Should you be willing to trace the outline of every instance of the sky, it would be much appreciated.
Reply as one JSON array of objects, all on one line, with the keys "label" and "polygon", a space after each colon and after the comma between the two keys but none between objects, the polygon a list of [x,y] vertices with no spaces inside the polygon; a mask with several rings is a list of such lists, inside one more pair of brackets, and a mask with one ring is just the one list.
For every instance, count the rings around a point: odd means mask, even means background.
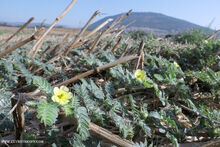
[{"label": "sky", "polygon": [[[203,26],[210,27],[213,29],[220,29],[220,0],[77,0],[77,2],[69,12],[60,21],[57,25],[65,25],[78,28],[83,26],[96,10],[100,10],[101,14],[96,17],[95,21],[105,17],[129,11],[131,8],[135,12],[155,12],[164,14],[170,16],[185,20]],[[0,22],[26,22],[30,17],[34,17],[36,19],[32,22],[42,22],[45,18],[48,25],[53,22],[57,16],[59,16],[72,0],[0,0]]]}]

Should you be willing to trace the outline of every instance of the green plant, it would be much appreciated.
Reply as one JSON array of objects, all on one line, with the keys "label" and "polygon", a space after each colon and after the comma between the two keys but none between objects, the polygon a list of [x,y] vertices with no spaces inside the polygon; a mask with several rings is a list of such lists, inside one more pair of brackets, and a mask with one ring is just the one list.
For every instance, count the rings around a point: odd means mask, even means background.
[{"label": "green plant", "polygon": [[[181,45],[177,44],[173,45],[167,40],[162,38],[159,42],[155,37],[147,37],[145,41],[144,52],[143,69],[135,70],[136,60],[127,62],[101,71],[96,68],[116,61],[120,56],[125,45],[125,40],[120,44],[117,52],[112,53],[110,47],[105,50],[101,50],[111,37],[103,39],[96,47],[93,53],[85,53],[83,50],[88,48],[90,44],[85,44],[71,51],[69,56],[56,58],[55,62],[47,62],[54,57],[48,53],[40,59],[40,54],[48,47],[46,42],[42,48],[42,52],[38,53],[35,58],[26,57],[27,49],[32,46],[27,45],[20,48],[5,56],[0,59],[0,128],[0,134],[4,136],[3,130],[13,132],[13,120],[12,113],[8,114],[11,108],[11,99],[17,100],[21,99],[22,104],[26,106],[24,115],[26,122],[24,134],[25,138],[40,138],[54,146],[85,146],[89,145],[100,146],[105,143],[98,134],[91,134],[91,124],[97,124],[102,131],[107,129],[109,134],[113,136],[118,135],[119,139],[129,141],[135,146],[146,146],[167,145],[171,143],[177,146],[182,143],[187,142],[187,136],[193,136],[200,137],[200,135],[208,134],[208,139],[212,139],[219,136],[219,76],[220,78],[219,69],[212,67],[219,62],[219,58],[215,53],[218,49],[220,44],[218,40],[211,40],[207,43],[196,37],[201,32],[196,32],[182,38],[191,40],[194,45],[187,44]],[[95,69],[93,74],[76,81],[65,86],[59,84],[73,77],[75,77]],[[129,41],[134,49],[133,53],[138,53],[140,38],[136,36],[137,37]],[[42,134],[29,135],[37,125],[37,127]],[[194,123],[197,119],[199,123]],[[158,139],[162,138],[163,142]]]},{"label": "green plant", "polygon": [[180,43],[184,43],[182,44],[187,43],[196,44],[200,44],[205,40],[208,35],[203,31],[199,29],[193,29],[195,30],[191,30],[183,33],[179,35],[175,36],[174,40]]}]

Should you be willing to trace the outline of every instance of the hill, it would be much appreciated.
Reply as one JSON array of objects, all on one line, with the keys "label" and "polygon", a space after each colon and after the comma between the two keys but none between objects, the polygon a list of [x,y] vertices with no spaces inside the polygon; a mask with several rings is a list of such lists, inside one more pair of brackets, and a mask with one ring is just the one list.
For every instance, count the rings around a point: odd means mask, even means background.
[{"label": "hill", "polygon": [[[130,24],[127,28],[127,30],[140,30],[157,33],[161,34],[176,33],[192,29],[196,29],[209,30],[205,27],[203,27],[199,25],[180,19],[168,16],[163,14],[150,12],[132,12],[129,17],[125,18],[119,25],[125,25]],[[117,14],[119,15],[109,16],[104,18],[90,25],[89,29],[93,29],[102,23],[106,20],[110,18],[114,19],[114,20],[118,18],[121,14]]]}]

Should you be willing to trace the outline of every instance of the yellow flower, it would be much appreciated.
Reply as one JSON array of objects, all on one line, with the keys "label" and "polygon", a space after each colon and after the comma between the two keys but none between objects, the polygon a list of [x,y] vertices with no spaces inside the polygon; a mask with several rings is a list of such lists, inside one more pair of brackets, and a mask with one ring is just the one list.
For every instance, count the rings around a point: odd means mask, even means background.
[{"label": "yellow flower", "polygon": [[179,64],[178,63],[174,61],[174,63],[173,63],[176,68],[180,67],[179,66]]},{"label": "yellow flower", "polygon": [[207,40],[203,41],[206,43],[204,44],[208,44],[208,41]]},{"label": "yellow flower", "polygon": [[135,71],[135,78],[137,79],[144,80],[146,77],[146,72],[143,70],[138,69],[138,70]]},{"label": "yellow flower", "polygon": [[73,97],[73,95],[66,86],[61,86],[60,89],[57,87],[55,87],[53,91],[54,91],[54,95],[52,96],[52,100],[55,102],[57,102],[61,104],[62,105],[67,104],[72,97]]}]

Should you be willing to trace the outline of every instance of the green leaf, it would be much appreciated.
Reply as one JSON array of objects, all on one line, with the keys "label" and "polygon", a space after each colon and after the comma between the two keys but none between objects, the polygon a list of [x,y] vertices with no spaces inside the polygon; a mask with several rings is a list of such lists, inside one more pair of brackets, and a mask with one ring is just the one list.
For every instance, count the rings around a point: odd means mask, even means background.
[{"label": "green leaf", "polygon": [[53,94],[53,89],[49,82],[43,78],[38,76],[34,76],[33,79],[33,84],[39,87],[39,89],[43,91],[50,96],[54,95]]},{"label": "green leaf", "polygon": [[143,142],[137,143],[135,143],[134,147],[152,147],[153,146],[153,142],[152,144],[148,146],[148,143],[146,139],[144,143]]},{"label": "green leaf", "polygon": [[147,136],[151,137],[152,134],[151,131],[150,127],[142,120],[140,121],[138,121],[138,125],[142,128],[144,132]]},{"label": "green leaf", "polygon": [[84,141],[85,140],[90,136],[89,129],[90,118],[89,117],[87,111],[85,107],[78,107],[75,113],[74,114],[75,118],[77,119],[78,123],[77,131],[78,131],[80,135],[82,140]]},{"label": "green leaf", "polygon": [[83,143],[80,135],[75,133],[74,138],[69,141],[72,146],[75,147],[85,147],[85,145]]},{"label": "green leaf", "polygon": [[137,108],[137,107],[135,103],[135,100],[134,100],[132,95],[130,93],[129,96],[129,100],[130,102],[133,115],[139,119],[140,119],[140,115],[141,117],[139,110],[135,108]]},{"label": "green leaf", "polygon": [[14,72],[13,65],[11,62],[7,62],[7,60],[4,65],[4,66],[6,70],[7,71],[11,74]]},{"label": "green leaf", "polygon": [[101,99],[103,100],[104,98],[104,94],[102,88],[98,87],[94,82],[93,80],[90,80],[90,85],[91,89],[90,89],[92,93],[93,93],[96,98]]},{"label": "green leaf", "polygon": [[143,83],[147,88],[152,88],[154,83],[150,78],[146,77]]},{"label": "green leaf", "polygon": [[74,95],[71,100],[71,103],[70,103],[73,110],[75,110],[78,106],[79,108],[80,103],[79,105],[79,100],[77,96],[75,95]]},{"label": "green leaf", "polygon": [[156,119],[161,119],[161,116],[158,112],[154,111],[149,113],[149,117],[152,117]]},{"label": "green leaf", "polygon": [[3,109],[0,111],[0,115],[2,113],[4,113],[4,108],[9,108],[10,110],[11,105],[11,101],[12,93],[10,92],[5,91],[1,90],[0,91],[0,109]]},{"label": "green leaf", "polygon": [[154,77],[159,81],[163,81],[164,79],[162,75],[158,74],[154,74]]},{"label": "green leaf", "polygon": [[201,112],[190,99],[186,99],[185,101],[192,109],[193,107],[193,111],[196,112],[197,116],[199,114],[201,114]]},{"label": "green leaf", "polygon": [[23,63],[19,61],[17,61],[14,65],[16,66],[18,70],[22,73],[22,76],[24,76],[28,84],[30,84],[32,81],[32,76],[31,72],[27,69]]},{"label": "green leaf", "polygon": [[37,112],[38,113],[37,116],[45,126],[48,125],[50,126],[54,124],[58,116],[59,108],[58,110],[58,105],[54,103],[49,103],[45,100],[41,100],[38,105]]},{"label": "green leaf", "polygon": [[63,109],[67,117],[68,116],[69,116],[73,114],[73,110],[71,105],[70,104],[66,104],[64,105],[63,105],[62,109]]},{"label": "green leaf", "polygon": [[175,147],[179,147],[178,141],[177,140],[173,135],[168,132],[166,135],[174,145]]},{"label": "green leaf", "polygon": [[102,116],[104,113],[105,112],[100,109],[97,109],[98,105],[98,102],[95,101],[89,92],[86,87],[86,83],[81,84],[83,85],[77,85],[79,84],[74,85],[74,89],[78,97],[83,101],[85,105],[88,110],[89,115],[95,116],[91,118],[94,120],[95,121],[99,120],[97,121],[103,121],[103,117]]},{"label": "green leaf", "polygon": [[115,92],[114,84],[111,82],[106,82],[105,85],[105,90],[108,95],[113,95]]},{"label": "green leaf", "polygon": [[116,114],[113,110],[110,110],[109,112],[109,116],[114,122],[119,129],[120,131],[121,134],[122,132],[123,137],[126,138],[128,134],[128,129],[126,127],[124,119],[120,116]]},{"label": "green leaf", "polygon": [[77,97],[77,96],[74,95],[71,100],[71,103],[70,104],[66,104],[62,107],[66,115],[67,116],[72,115],[79,106],[79,101]]},{"label": "green leaf", "polygon": [[176,75],[174,71],[175,68],[170,67],[168,70],[169,74],[169,77],[172,79],[176,79]]}]

